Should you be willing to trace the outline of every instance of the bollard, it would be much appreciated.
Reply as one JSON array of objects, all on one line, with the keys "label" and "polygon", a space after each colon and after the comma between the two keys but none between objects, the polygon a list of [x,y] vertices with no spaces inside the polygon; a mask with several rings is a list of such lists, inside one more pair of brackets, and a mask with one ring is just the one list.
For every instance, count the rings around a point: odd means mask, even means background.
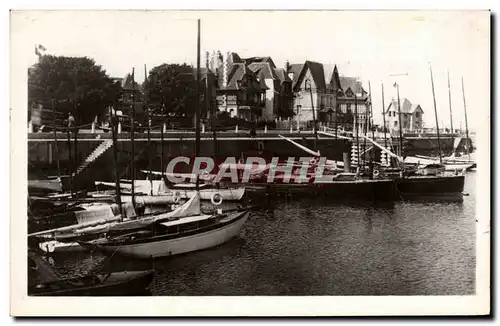
[{"label": "bollard", "polygon": [[349,171],[350,173],[350,157],[348,152],[344,152],[343,155],[344,168],[344,172],[348,173]]},{"label": "bollard", "polygon": [[238,133],[238,125],[236,125],[235,128],[235,133]]},{"label": "bollard", "polygon": [[117,133],[120,134],[122,129],[121,122],[118,122]]},{"label": "bollard", "polygon": [[95,133],[95,122],[92,122],[91,127],[91,133]]},{"label": "bollard", "polygon": [[267,129],[267,125],[265,125],[264,129],[264,133],[267,133],[268,127]]},{"label": "bollard", "polygon": [[28,124],[28,131],[29,133],[33,133],[33,125],[31,119]]},{"label": "bollard", "polygon": [[163,132],[166,133],[167,129],[166,127],[166,123],[163,123]]},{"label": "bollard", "polygon": [[205,125],[203,122],[202,127],[202,131],[200,132],[205,133]]}]

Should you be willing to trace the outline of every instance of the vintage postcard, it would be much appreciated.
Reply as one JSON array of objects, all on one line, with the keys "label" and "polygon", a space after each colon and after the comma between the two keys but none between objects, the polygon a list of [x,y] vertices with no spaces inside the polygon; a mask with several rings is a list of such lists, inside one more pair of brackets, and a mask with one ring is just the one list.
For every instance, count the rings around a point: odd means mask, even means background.
[{"label": "vintage postcard", "polygon": [[15,10],[10,13],[11,89],[11,316],[349,316],[404,315],[486,315],[490,313],[490,11],[123,11]]}]

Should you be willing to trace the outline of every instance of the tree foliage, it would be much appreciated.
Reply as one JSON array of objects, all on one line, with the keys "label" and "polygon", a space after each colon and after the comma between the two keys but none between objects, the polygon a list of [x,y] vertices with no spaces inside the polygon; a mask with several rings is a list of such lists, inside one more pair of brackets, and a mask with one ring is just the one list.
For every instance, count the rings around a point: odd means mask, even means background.
[{"label": "tree foliage", "polygon": [[186,64],[163,64],[153,68],[149,73],[145,90],[145,99],[148,106],[158,113],[163,106],[164,112],[180,116],[193,117],[198,102],[196,96],[196,69]]},{"label": "tree foliage", "polygon": [[120,96],[121,86],[106,75],[106,71],[96,64],[94,60],[86,57],[70,57],[46,55],[40,57],[39,62],[29,69],[28,80],[28,108],[31,108],[32,104],[41,104],[49,109],[54,99],[56,111],[67,114],[71,112],[79,124],[84,124],[92,122],[96,115],[101,116],[105,113],[106,107],[117,102]]}]

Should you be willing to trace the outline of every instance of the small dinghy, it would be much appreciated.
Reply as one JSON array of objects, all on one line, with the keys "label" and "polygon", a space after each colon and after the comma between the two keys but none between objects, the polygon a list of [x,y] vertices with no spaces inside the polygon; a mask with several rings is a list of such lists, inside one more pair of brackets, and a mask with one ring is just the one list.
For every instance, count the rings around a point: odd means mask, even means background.
[{"label": "small dinghy", "polygon": [[37,279],[32,282],[28,287],[28,295],[33,296],[101,296],[140,295],[149,294],[147,288],[150,284],[155,273],[151,270],[141,271],[127,271],[108,273],[99,273],[78,277],[66,279],[61,279],[46,262],[32,253],[28,254],[30,274],[36,273]]}]

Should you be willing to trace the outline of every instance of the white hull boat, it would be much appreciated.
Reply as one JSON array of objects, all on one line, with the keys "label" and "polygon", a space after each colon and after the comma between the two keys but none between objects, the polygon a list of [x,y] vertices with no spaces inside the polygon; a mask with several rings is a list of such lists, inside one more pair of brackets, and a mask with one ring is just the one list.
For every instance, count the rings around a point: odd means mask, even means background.
[{"label": "white hull boat", "polygon": [[229,240],[238,234],[249,216],[249,210],[238,212],[220,216],[215,215],[199,215],[185,218],[175,221],[169,221],[160,224],[165,228],[166,232],[162,234],[146,238],[136,237],[133,234],[126,238],[119,238],[112,240],[98,240],[86,244],[109,253],[117,252],[124,255],[128,255],[141,258],[162,257],[186,253],[205,249],[219,245]]},{"label": "white hull boat", "polygon": [[469,170],[475,167],[477,164],[470,162],[463,162],[455,161],[457,162],[443,160],[442,164],[439,161],[439,159],[433,159],[429,158],[409,156],[404,159],[404,163],[412,164],[416,164],[420,166],[424,166],[432,164],[440,164],[444,165],[446,171],[458,171]]},{"label": "white hull boat", "polygon": [[[177,202],[175,198],[186,199],[192,198],[196,192],[196,188],[195,184],[189,183],[184,183],[176,184],[172,187],[168,187],[163,180],[135,180],[136,202],[142,201],[146,204],[175,203]],[[216,194],[224,201],[238,201],[242,199],[245,193],[245,187],[230,187],[216,188],[207,184],[201,184],[199,187],[199,192],[201,200],[211,200]],[[114,187],[114,183],[102,182],[96,182],[96,185]],[[121,188],[127,191],[131,191],[131,184],[122,184]],[[131,200],[130,197],[122,197],[122,201],[127,202]]]}]

